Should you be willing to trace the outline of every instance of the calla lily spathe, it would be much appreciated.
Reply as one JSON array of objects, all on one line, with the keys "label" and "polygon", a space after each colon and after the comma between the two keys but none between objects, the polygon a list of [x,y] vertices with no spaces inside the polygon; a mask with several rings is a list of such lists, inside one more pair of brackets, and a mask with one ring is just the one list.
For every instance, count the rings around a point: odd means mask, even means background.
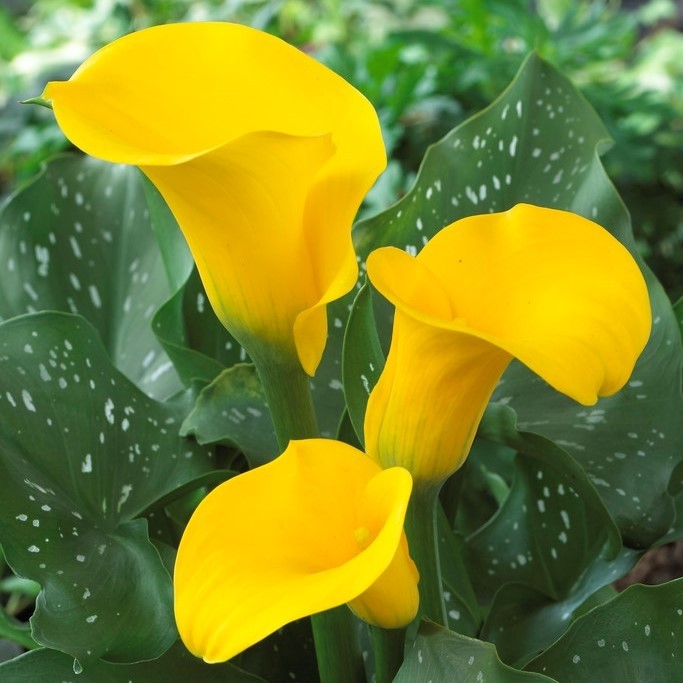
[{"label": "calla lily spathe", "polygon": [[416,487],[439,483],[459,467],[467,456],[483,412],[497,382],[513,357],[518,359],[557,390],[587,406],[619,390],[628,379],[651,331],[651,314],[646,286],[639,268],[627,250],[601,226],[572,213],[522,204],[504,213],[467,217],[440,231],[415,258],[393,247],[378,249],[369,256],[366,269],[373,284],[396,308],[392,341],[384,371],[369,398],[365,422],[366,452],[384,467],[399,465],[412,472]]},{"label": "calla lily spathe", "polygon": [[193,254],[211,304],[224,325],[253,356],[278,353],[296,357],[309,375],[314,373],[324,348],[327,328],[325,305],[349,291],[357,279],[357,264],[350,237],[351,224],[362,198],[387,163],[378,120],[370,103],[347,82],[311,58],[271,35],[240,25],[224,23],[187,23],[154,27],[123,37],[88,58],[67,82],[49,82],[42,96],[51,101],[58,123],[68,138],[86,153],[113,162],[138,165],[161,192],[178,221]]},{"label": "calla lily spathe", "polygon": [[409,555],[402,527],[412,487],[411,475],[403,468],[382,469],[358,450],[343,443],[324,439],[292,441],[283,454],[272,462],[229,480],[210,493],[195,511],[182,537],[175,566],[175,610],[179,633],[189,650],[209,662],[225,661],[294,620],[346,603],[367,622],[387,628],[403,627],[413,619],[418,608],[417,571]]}]

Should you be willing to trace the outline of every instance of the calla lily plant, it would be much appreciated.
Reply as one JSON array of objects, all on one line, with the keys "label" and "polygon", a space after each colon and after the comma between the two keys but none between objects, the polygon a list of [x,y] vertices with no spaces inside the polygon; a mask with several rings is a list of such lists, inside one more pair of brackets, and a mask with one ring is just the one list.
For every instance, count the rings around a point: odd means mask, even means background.
[{"label": "calla lily plant", "polygon": [[[586,406],[616,392],[626,383],[651,331],[650,305],[644,279],[629,251],[597,223],[565,211],[520,204],[503,213],[470,216],[444,228],[415,256],[390,246],[370,253],[366,267],[373,286],[396,307],[387,365],[369,398],[365,420],[365,453],[339,441],[320,438],[307,377],[316,374],[328,335],[326,305],[352,290],[359,274],[350,230],[361,200],[387,163],[377,116],[369,102],[352,86],[313,59],[271,35],[231,23],[197,23],[156,27],[121,38],[93,55],[65,82],[49,82],[44,92],[65,135],[84,152],[107,161],[138,166],[164,197],[185,237],[216,315],[252,358],[261,377],[282,454],[267,465],[238,474],[209,493],[196,508],[184,532],[175,563],[175,613],[180,636],[189,650],[209,663],[228,660],[290,622],[312,614],[322,683],[352,683],[358,670],[334,649],[345,639],[357,651],[356,632],[331,616],[347,606],[392,643],[394,663],[384,668],[383,683],[401,664],[404,630],[419,611],[446,624],[434,523],[439,487],[465,461],[490,396],[509,363],[516,358],[560,392]],[[379,667],[386,648],[376,650]]]},{"label": "calla lily plant", "polygon": [[357,264],[350,236],[351,224],[363,197],[387,163],[377,115],[369,102],[354,88],[324,66],[277,38],[244,26],[225,23],[192,23],[155,27],[123,37],[88,58],[67,82],[49,82],[42,96],[52,104],[59,125],[71,141],[86,153],[111,162],[137,165],[157,187],[174,214],[192,252],[209,300],[219,319],[256,360],[278,356],[283,364],[297,360],[309,375],[314,375],[325,345],[327,326],[325,305],[347,293],[357,280]]},{"label": "calla lily plant", "polygon": [[557,390],[586,406],[594,405],[600,396],[610,396],[625,385],[649,337],[651,324],[649,298],[643,277],[631,254],[603,228],[589,220],[568,212],[521,204],[504,213],[467,217],[445,228],[434,237],[415,258],[391,246],[374,251],[367,261],[368,276],[375,287],[397,307],[392,342],[385,369],[369,398],[365,424],[367,453],[384,467],[399,465],[411,471],[418,487],[439,484],[464,463],[491,394],[509,363],[516,357]]}]

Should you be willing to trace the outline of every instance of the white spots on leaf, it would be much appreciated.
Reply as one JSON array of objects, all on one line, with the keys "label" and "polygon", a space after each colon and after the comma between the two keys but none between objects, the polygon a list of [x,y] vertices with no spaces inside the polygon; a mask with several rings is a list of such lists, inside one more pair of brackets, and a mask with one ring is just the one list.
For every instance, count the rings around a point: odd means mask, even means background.
[{"label": "white spots on leaf", "polygon": [[47,248],[37,244],[34,246],[35,256],[38,263],[37,274],[41,277],[47,277],[49,268],[50,253]]},{"label": "white spots on leaf", "polygon": [[94,623],[97,618],[97,615],[91,615],[87,617],[86,617],[85,621],[88,623]]},{"label": "white spots on leaf", "polygon": [[73,235],[69,237],[69,241],[72,251],[74,255],[77,259],[82,259],[82,253],[77,238]]},{"label": "white spots on leaf", "polygon": [[37,412],[31,395],[25,388],[22,392],[22,399],[24,403],[25,408],[30,412]]},{"label": "white spots on leaf", "polygon": [[472,190],[472,188],[468,185],[465,189],[466,195],[469,200],[475,205],[479,204],[478,203],[478,197],[476,193]]},{"label": "white spots on leaf", "polygon": [[122,507],[128,499],[134,487],[130,484],[124,484],[121,488],[121,493],[117,505],[117,512],[120,513]]},{"label": "white spots on leaf", "polygon": [[564,525],[567,530],[571,529],[570,528],[570,519],[568,514],[566,510],[560,510],[560,515],[562,519]]},{"label": "white spots on leaf", "polygon": [[35,545],[31,545],[27,548],[28,552],[34,553],[36,553],[40,552],[40,548]]},{"label": "white spots on leaf", "polygon": [[577,664],[579,663],[581,659],[579,655],[575,654],[572,658],[572,662],[573,664]]},{"label": "white spots on leaf", "polygon": [[37,301],[39,297],[38,296],[38,295],[32,286],[29,282],[24,282],[23,284],[23,288],[24,290],[33,301]]},{"label": "white spots on leaf", "polygon": [[106,419],[109,424],[113,425],[115,421],[114,410],[114,404],[111,398],[108,398],[105,403],[104,407],[104,411]]},{"label": "white spots on leaf", "polygon": [[369,395],[371,391],[368,379],[366,375],[362,374],[361,373],[360,377],[365,393]]},{"label": "white spots on leaf", "polygon": [[598,647],[605,647],[606,641],[603,639],[599,639],[597,642]]},{"label": "white spots on leaf", "polygon": [[95,284],[91,284],[88,288],[89,293],[93,306],[98,309],[102,308],[102,303],[99,291]]},{"label": "white spots on leaf", "polygon": [[86,557],[84,556],[86,555],[78,554],[75,559],[79,562],[81,563],[85,562]]},{"label": "white spots on leaf", "polygon": [[537,499],[537,507],[540,513],[544,513],[546,510],[545,501],[541,499]]},{"label": "white spots on leaf", "polygon": [[81,284],[76,274],[70,272],[69,276],[69,280],[74,290],[79,291],[81,290]]},{"label": "white spots on leaf", "polygon": [[517,148],[518,140],[518,136],[514,135],[510,143],[509,148],[509,153],[511,157],[515,157]]},{"label": "white spots on leaf", "polygon": [[[172,361],[167,361],[156,368],[149,376],[147,381],[152,382],[156,381],[158,378],[173,367]],[[243,349],[240,350],[240,356],[244,353]]]},{"label": "white spots on leaf", "polygon": [[81,465],[81,473],[92,473],[93,469],[92,461],[92,457],[90,453],[87,453]]},{"label": "white spots on leaf", "polygon": [[24,522],[27,521],[28,517],[27,515],[22,513],[23,514],[18,514],[15,518],[16,520]]}]

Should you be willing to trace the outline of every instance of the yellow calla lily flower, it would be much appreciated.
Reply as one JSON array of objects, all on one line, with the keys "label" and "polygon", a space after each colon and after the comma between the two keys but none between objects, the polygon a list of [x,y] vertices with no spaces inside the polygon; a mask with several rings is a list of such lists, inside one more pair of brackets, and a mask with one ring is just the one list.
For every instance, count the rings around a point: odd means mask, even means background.
[{"label": "yellow calla lily flower", "polygon": [[82,64],[68,82],[49,82],[42,96],[51,102],[59,125],[70,140],[88,154],[113,162],[138,165],[158,188],[177,219],[194,256],[210,302],[224,325],[253,356],[277,353],[293,356],[313,376],[325,346],[327,327],[325,305],[349,291],[357,279],[357,264],[350,236],[350,227],[362,198],[387,163],[377,116],[369,102],[353,87],[321,64],[275,37],[244,26],[225,23],[190,23],[159,26],[128,35],[101,49]]},{"label": "yellow calla lily flower", "polygon": [[365,621],[388,629],[406,626],[418,611],[417,571],[409,555],[402,527],[412,487],[411,475],[403,468],[382,469],[363,453],[344,443],[323,439],[291,441],[284,453],[272,462],[229,480],[210,493],[196,509],[182,537],[175,565],[175,610],[179,633],[189,650],[209,662],[226,661],[291,621],[347,603]]},{"label": "yellow calla lily flower", "polygon": [[459,467],[466,458],[488,400],[507,365],[515,357],[559,391],[585,405],[593,405],[599,396],[612,395],[625,384],[650,335],[651,317],[648,294],[642,274],[631,255],[610,233],[591,221],[569,212],[520,204],[504,213],[465,217],[439,232],[415,258],[391,246],[374,251],[368,259],[367,268],[371,283],[396,307],[393,335],[386,366],[370,396],[365,419],[366,451],[384,467],[399,465],[411,471],[417,486],[439,483]]}]

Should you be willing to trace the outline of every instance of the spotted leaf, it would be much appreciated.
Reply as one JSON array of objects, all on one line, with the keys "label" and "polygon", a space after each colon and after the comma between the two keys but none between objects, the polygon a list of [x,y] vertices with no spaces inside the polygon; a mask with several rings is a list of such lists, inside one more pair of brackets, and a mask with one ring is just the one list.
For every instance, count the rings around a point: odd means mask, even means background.
[{"label": "spotted leaf", "polygon": [[[638,258],[627,211],[605,173],[597,152],[604,148],[609,136],[595,113],[567,79],[533,54],[528,58],[510,87],[489,107],[461,125],[428,150],[413,188],[403,199],[384,212],[356,226],[356,244],[363,258],[375,247],[393,245],[415,255],[439,229],[465,216],[506,210],[521,202],[574,211],[606,227]],[[585,408],[553,390],[517,362],[512,364],[492,398],[515,407],[524,430],[537,432],[558,443],[578,461],[593,482],[629,545],[646,547],[667,532],[674,521],[674,507],[666,487],[683,451],[683,404],[680,386],[682,354],[680,334],[669,300],[648,268],[639,260],[648,284],[654,322],[651,337],[627,387],[615,396],[601,400],[594,409]],[[375,308],[381,328],[379,338],[384,338],[391,319],[379,305]]]},{"label": "spotted leaf", "polygon": [[0,319],[6,319],[20,314],[44,310],[57,310],[81,314],[97,329],[116,367],[153,397],[166,397],[181,387],[172,365],[151,330],[152,315],[169,296],[170,291],[156,239],[150,227],[149,215],[139,172],[133,168],[109,165],[90,158],[65,156],[51,161],[34,181],[11,198],[0,214]]},{"label": "spotted leaf", "polygon": [[0,539],[9,564],[17,574],[37,581],[42,587],[31,622],[33,637],[41,644],[67,652],[85,665],[99,658],[127,662],[156,657],[166,650],[176,637],[173,618],[171,580],[157,550],[149,540],[143,512],[156,501],[211,469],[210,453],[177,436],[184,409],[154,401],[113,368],[94,328],[81,317],[57,313],[39,313],[10,319],[0,325],[0,373],[3,379],[0,397],[0,481],[4,482],[0,505]]},{"label": "spotted leaf", "polygon": [[577,620],[562,638],[527,666],[528,670],[545,674],[559,681],[575,683],[592,683],[596,681],[618,681],[622,683],[640,683],[644,681],[680,681],[683,677],[683,662],[681,658],[680,642],[683,635],[683,578],[657,586],[634,585],[607,603],[592,610]]}]

